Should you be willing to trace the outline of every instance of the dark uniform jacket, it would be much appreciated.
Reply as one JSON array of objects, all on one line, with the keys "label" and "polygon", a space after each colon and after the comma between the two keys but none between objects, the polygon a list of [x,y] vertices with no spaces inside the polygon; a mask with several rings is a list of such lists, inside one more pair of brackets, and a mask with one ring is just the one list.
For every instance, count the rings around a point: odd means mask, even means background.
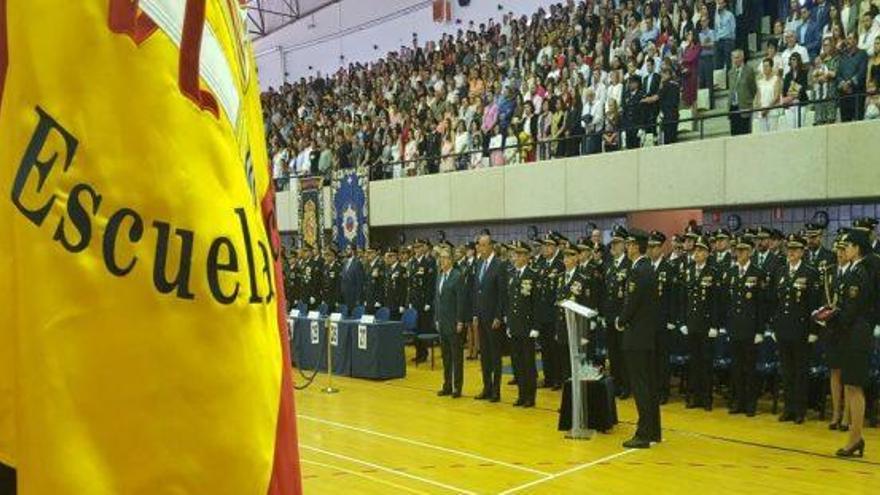
[{"label": "dark uniform jacket", "polygon": [[347,305],[350,312],[357,306],[361,305],[364,301],[363,293],[365,280],[364,269],[362,262],[354,256],[353,259],[346,259],[340,262],[340,289],[342,297],[342,302]]},{"label": "dark uniform jacket", "polygon": [[598,311],[600,303],[604,281],[604,274],[601,264],[591,259],[588,263],[579,265],[577,269],[585,281],[584,293],[585,301],[585,306]]},{"label": "dark uniform jacket", "polygon": [[614,259],[607,265],[605,273],[605,287],[600,304],[601,305],[600,312],[601,316],[609,320],[605,323],[610,326],[613,326],[615,317],[619,315],[622,309],[625,296],[627,275],[631,265],[631,261],[624,256],[618,265]]},{"label": "dark uniform jacket", "polygon": [[321,301],[323,297],[323,275],[324,261],[319,257],[314,257],[304,261],[302,269],[303,271],[304,301],[308,301],[310,298],[314,297],[316,301]]},{"label": "dark uniform jacket", "polygon": [[462,285],[465,291],[466,295],[464,302],[466,315],[469,315],[469,320],[473,313],[473,295],[475,275],[475,268],[477,265],[478,260],[475,258],[470,260],[466,257],[458,261],[456,265],[460,273],[462,280]]},{"label": "dark uniform jacket", "polygon": [[685,278],[683,282],[679,306],[683,324],[687,326],[689,334],[698,335],[707,334],[710,328],[719,328],[720,324],[719,304],[721,295],[722,279],[713,265],[707,262],[699,271],[696,263],[692,263],[685,271]]},{"label": "dark uniform jacket", "polygon": [[521,271],[515,268],[508,278],[505,303],[506,315],[506,325],[512,337],[527,337],[530,331],[536,329],[535,312],[538,302],[538,287],[539,283],[538,276],[532,269],[527,266]]},{"label": "dark uniform jacket", "polygon": [[[443,335],[449,335],[454,334],[458,323],[462,323],[469,320],[469,316],[465,310],[465,302],[468,296],[463,285],[463,276],[457,268],[452,267],[444,281],[441,274],[437,275],[437,286],[433,303],[434,309],[434,317],[438,332]],[[443,281],[442,288],[439,284]]]},{"label": "dark uniform jacket", "polygon": [[780,267],[771,283],[773,288],[771,293],[773,305],[775,309],[770,324],[776,335],[777,340],[792,342],[801,340],[805,341],[810,333],[815,333],[814,324],[811,320],[811,313],[821,306],[821,291],[819,273],[803,260],[796,271],[792,275],[787,264]]},{"label": "dark uniform jacket", "polygon": [[760,252],[754,253],[752,257],[752,263],[764,271],[767,276],[768,276],[772,282],[776,276],[776,272],[781,266],[785,264],[785,260],[776,253],[769,251],[767,251],[762,264],[761,259],[762,257]]},{"label": "dark uniform jacket", "polygon": [[387,267],[384,271],[385,304],[394,311],[401,307],[406,307],[407,297],[408,273],[401,263],[397,262],[392,266]]},{"label": "dark uniform jacket", "polygon": [[837,300],[839,311],[833,328],[838,334],[839,341],[846,350],[863,351],[872,347],[872,321],[875,303],[877,296],[868,266],[864,262],[864,258],[853,266],[851,265],[843,276],[838,286],[838,296]]},{"label": "dark uniform jacket", "polygon": [[564,309],[557,305],[563,301],[570,300],[582,305],[587,306],[587,301],[585,291],[586,281],[575,267],[570,277],[565,270],[557,279],[557,284],[555,301],[554,305],[556,314],[556,340],[561,343],[568,343],[568,334]]},{"label": "dark uniform jacket", "polygon": [[436,265],[432,257],[426,255],[420,260],[414,257],[411,261],[409,277],[409,298],[408,303],[419,312],[424,311],[424,306],[433,304],[434,300],[434,293],[436,282]]},{"label": "dark uniform jacket", "polygon": [[659,262],[656,268],[652,267],[655,272],[657,280],[656,288],[657,286],[656,297],[659,301],[661,314],[658,323],[665,330],[666,325],[670,323],[675,324],[679,321],[677,304],[678,298],[678,268],[664,257]]},{"label": "dark uniform jacket", "polygon": [[661,316],[660,303],[657,297],[657,278],[650,260],[644,256],[635,261],[629,272],[625,299],[622,311],[616,323],[624,328],[623,333],[622,346],[623,350],[653,350],[655,345],[655,334],[657,330],[657,323]]},{"label": "dark uniform jacket", "polygon": [[740,265],[734,265],[728,272],[724,301],[724,324],[732,341],[753,341],[756,334],[764,331],[768,315],[767,292],[768,278],[765,272],[750,262],[743,276],[740,276]]},{"label": "dark uniform jacket", "polygon": [[328,305],[331,312],[340,301],[340,275],[341,267],[338,261],[335,260],[331,263],[325,264],[322,270],[320,279],[321,283],[321,295],[320,300]]},{"label": "dark uniform jacket", "polygon": [[564,271],[564,266],[562,260],[562,255],[558,254],[551,259],[541,257],[538,263],[539,268],[538,275],[540,279],[539,300],[539,304],[536,310],[536,318],[539,325],[550,325],[554,323],[556,319],[557,310],[555,307],[558,284],[558,279]]},{"label": "dark uniform jacket", "polygon": [[368,309],[373,309],[386,304],[385,289],[385,266],[381,259],[377,257],[367,266],[364,288],[364,295],[365,303]]},{"label": "dark uniform jacket", "polygon": [[829,267],[834,267],[836,264],[836,258],[835,254],[823,246],[821,246],[816,250],[807,249],[804,256],[805,260],[809,263],[819,272],[820,276],[824,277]]}]

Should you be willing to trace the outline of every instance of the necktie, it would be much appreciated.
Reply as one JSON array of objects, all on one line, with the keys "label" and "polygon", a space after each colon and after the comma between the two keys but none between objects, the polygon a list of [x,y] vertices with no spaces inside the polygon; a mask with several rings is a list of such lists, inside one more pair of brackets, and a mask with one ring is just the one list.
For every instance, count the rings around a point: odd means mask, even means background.
[{"label": "necktie", "polygon": [[442,294],[444,284],[447,277],[448,272],[445,272],[441,277],[439,289],[439,292]]},{"label": "necktie", "polygon": [[480,282],[482,282],[485,273],[487,269],[488,264],[488,260],[484,261],[481,266],[479,277]]},{"label": "necktie", "polygon": [[744,277],[745,273],[745,268],[741,267],[740,270],[740,278]]}]

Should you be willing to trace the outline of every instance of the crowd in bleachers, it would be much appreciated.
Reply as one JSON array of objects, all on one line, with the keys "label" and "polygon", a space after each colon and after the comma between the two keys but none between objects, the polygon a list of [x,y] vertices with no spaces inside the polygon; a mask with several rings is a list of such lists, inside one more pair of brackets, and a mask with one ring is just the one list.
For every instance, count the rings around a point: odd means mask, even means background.
[{"label": "crowd in bleachers", "polygon": [[[741,83],[734,60],[741,49],[747,62],[750,93],[732,92],[726,111],[742,111],[730,119],[733,134],[756,130],[769,131],[808,124],[804,103],[814,101],[812,119],[815,125],[877,117],[880,76],[880,19],[877,0],[772,0],[765,2],[751,0],[567,1],[519,18],[507,13],[501,20],[463,27],[456,33],[421,45],[414,32],[413,44],[372,63],[354,63],[330,76],[310,76],[263,93],[263,107],[274,177],[329,175],[333,170],[367,166],[373,179],[437,173],[611,151],[677,141],[680,128],[696,127],[700,109],[713,107],[717,89]],[[770,18],[770,33],[760,34],[762,19]],[[745,94],[754,101],[733,101]]]}]

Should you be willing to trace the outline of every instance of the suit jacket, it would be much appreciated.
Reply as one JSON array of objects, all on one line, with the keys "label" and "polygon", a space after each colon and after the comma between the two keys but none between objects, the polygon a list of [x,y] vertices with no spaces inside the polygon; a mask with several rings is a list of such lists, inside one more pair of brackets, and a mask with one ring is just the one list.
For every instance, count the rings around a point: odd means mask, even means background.
[{"label": "suit jacket", "polygon": [[536,315],[539,324],[543,326],[550,325],[555,322],[557,311],[555,307],[558,284],[558,280],[564,271],[564,267],[561,254],[557,254],[553,259],[547,259],[542,257],[535,265],[539,267],[538,274],[540,281],[539,299],[540,301]]},{"label": "suit jacket", "polygon": [[408,272],[401,263],[396,263],[395,265],[387,267],[384,271],[384,279],[383,284],[385,288],[385,304],[394,311],[401,307],[407,306],[407,298]]},{"label": "suit jacket", "polygon": [[355,258],[350,261],[346,260],[342,262],[342,267],[340,279],[340,285],[342,296],[342,302],[351,310],[363,302],[364,274],[364,269],[360,260]]},{"label": "suit jacket", "polygon": [[808,249],[805,252],[805,257],[806,261],[819,271],[820,276],[824,276],[829,268],[836,266],[836,255],[822,245],[820,248],[815,251]]},{"label": "suit jacket", "polygon": [[385,266],[381,259],[377,258],[366,268],[364,288],[364,298],[367,308],[370,309],[386,304],[384,285],[385,279]]},{"label": "suit jacket", "polygon": [[505,269],[497,256],[493,256],[481,278],[480,274],[486,261],[482,260],[477,264],[474,283],[474,307],[473,316],[488,324],[493,320],[502,318],[504,311],[504,304],[506,277]]},{"label": "suit jacket", "polygon": [[[465,301],[467,297],[462,274],[457,268],[452,267],[444,281],[441,272],[437,276],[437,285],[433,304],[434,308],[434,319],[438,332],[442,335],[450,335],[455,333],[457,324],[468,320],[468,316],[465,310]],[[442,288],[439,284],[443,281]]]},{"label": "suit jacket", "polygon": [[321,298],[316,298],[326,303],[331,311],[335,309],[336,304],[340,303],[340,277],[341,267],[338,260],[335,260],[331,263],[325,263],[322,267],[322,271],[320,279],[321,285]]},{"label": "suit jacket", "polygon": [[837,287],[838,291],[837,298],[839,310],[835,324],[835,331],[845,349],[857,351],[871,348],[872,342],[872,318],[877,295],[870,268],[863,259],[854,266],[850,266]]},{"label": "suit jacket", "polygon": [[623,350],[654,350],[657,322],[661,319],[660,300],[656,297],[657,291],[657,277],[650,261],[647,257],[641,257],[633,265],[629,272],[625,301],[617,324],[624,328],[623,333],[622,346]]},{"label": "suit jacket", "polygon": [[817,20],[812,18],[807,22],[802,24],[799,30],[798,37],[801,45],[803,45],[807,50],[811,60],[815,58],[820,52],[822,40],[822,33],[823,25],[816,21]]},{"label": "suit jacket", "polygon": [[772,283],[772,302],[775,308],[770,324],[776,335],[778,341],[783,342],[806,341],[808,334],[816,331],[815,325],[810,318],[812,312],[821,306],[821,283],[818,271],[803,260],[794,274],[790,273],[789,267],[785,265],[779,268]]},{"label": "suit jacket", "polygon": [[[732,68],[728,70],[728,86],[731,92],[736,92],[738,105],[738,109],[752,109],[754,100],[757,91],[756,76],[754,71],[748,64],[744,63],[741,69],[741,73],[738,81],[736,74],[737,68]],[[730,98],[731,106],[734,100]]]},{"label": "suit jacket", "polygon": [[408,301],[411,306],[421,313],[426,305],[432,305],[434,298],[434,292],[436,281],[436,265],[432,257],[426,255],[420,260],[414,258],[411,262],[409,272],[409,297]]},{"label": "suit jacket", "polygon": [[513,337],[526,338],[531,330],[536,329],[535,310],[539,300],[538,295],[538,275],[526,265],[521,274],[515,267],[508,279],[506,293],[505,315],[507,328]]},{"label": "suit jacket", "polygon": [[743,276],[740,276],[740,266],[736,265],[728,269],[727,286],[724,292],[724,324],[732,341],[753,341],[756,333],[763,333],[768,315],[767,292],[768,278],[765,272],[754,263],[750,263]]},{"label": "suit jacket", "polygon": [[619,265],[615,265],[615,260],[611,260],[606,268],[605,275],[605,288],[601,302],[601,308],[600,312],[604,318],[612,320],[606,322],[610,325],[613,325],[613,319],[620,313],[625,299],[626,279],[632,262],[624,256]]},{"label": "suit jacket", "polygon": [[464,258],[455,264],[460,273],[462,281],[461,282],[466,295],[464,302],[466,315],[473,316],[473,301],[475,272],[478,261],[476,258],[470,261],[466,258]]}]

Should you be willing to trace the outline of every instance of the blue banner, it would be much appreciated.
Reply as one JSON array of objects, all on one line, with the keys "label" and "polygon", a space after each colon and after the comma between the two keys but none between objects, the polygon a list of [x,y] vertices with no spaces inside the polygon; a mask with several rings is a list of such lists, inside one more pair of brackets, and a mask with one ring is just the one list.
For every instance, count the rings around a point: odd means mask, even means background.
[{"label": "blue banner", "polygon": [[338,249],[342,250],[349,245],[355,245],[359,250],[368,246],[369,229],[368,224],[368,174],[365,168],[355,170],[341,170],[336,172],[332,183],[333,197],[333,219],[332,232],[334,241]]}]

